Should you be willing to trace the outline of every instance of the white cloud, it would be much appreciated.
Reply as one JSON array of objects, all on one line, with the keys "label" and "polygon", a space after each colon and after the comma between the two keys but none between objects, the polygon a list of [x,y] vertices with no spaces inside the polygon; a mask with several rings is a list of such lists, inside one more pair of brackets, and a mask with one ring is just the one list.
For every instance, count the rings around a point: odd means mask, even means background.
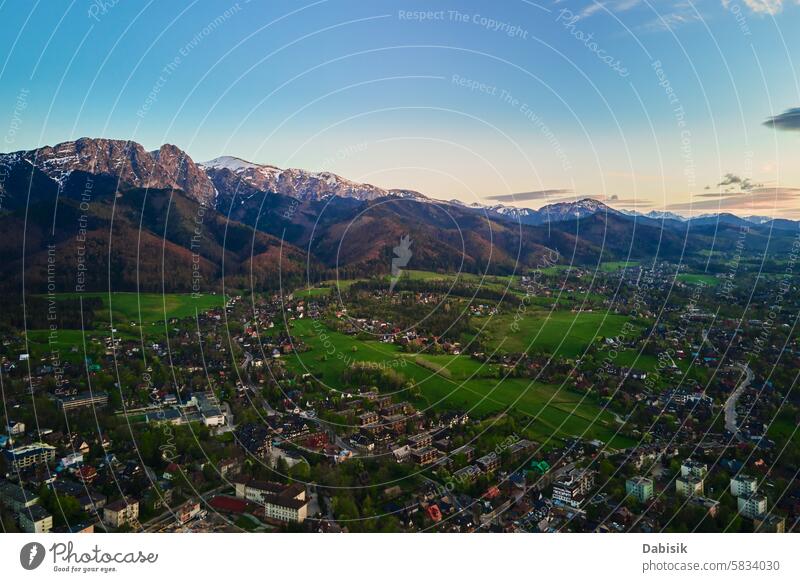
[{"label": "white cloud", "polygon": [[[754,12],[754,13],[766,15],[775,15],[782,11],[785,0],[742,0],[744,4]],[[722,0],[723,5],[727,8],[734,4],[734,0]],[[800,0],[795,0],[796,3],[800,4]]]}]

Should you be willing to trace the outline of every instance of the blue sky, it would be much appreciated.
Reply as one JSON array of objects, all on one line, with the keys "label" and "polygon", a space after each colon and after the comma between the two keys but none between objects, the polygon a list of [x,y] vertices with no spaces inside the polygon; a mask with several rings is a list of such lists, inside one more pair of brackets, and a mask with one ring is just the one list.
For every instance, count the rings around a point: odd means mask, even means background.
[{"label": "blue sky", "polygon": [[148,148],[174,142],[199,162],[224,154],[276,165],[330,171],[383,186],[413,188],[438,198],[490,203],[494,198],[530,208],[571,196],[594,196],[626,208],[666,208],[689,214],[723,210],[757,214],[797,215],[800,180],[800,125],[791,114],[766,127],[765,120],[800,106],[800,86],[796,63],[800,55],[800,7],[795,0],[609,0],[600,4],[591,0],[475,2],[402,1],[136,2],[129,0],[6,2],[0,3],[0,96],[3,101],[3,152],[32,148],[85,136],[133,139]]}]

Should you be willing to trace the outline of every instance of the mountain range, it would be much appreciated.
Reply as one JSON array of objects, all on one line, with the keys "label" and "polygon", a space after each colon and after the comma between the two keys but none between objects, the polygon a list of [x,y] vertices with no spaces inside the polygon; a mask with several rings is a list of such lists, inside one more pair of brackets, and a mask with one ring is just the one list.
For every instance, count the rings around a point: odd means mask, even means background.
[{"label": "mountain range", "polygon": [[387,189],[346,179],[333,173],[279,168],[227,156],[197,164],[177,146],[165,145],[152,152],[132,141],[84,138],[34,150],[0,154],[0,226],[6,235],[0,241],[5,260],[0,267],[0,286],[20,288],[24,277],[25,289],[41,290],[49,285],[73,290],[81,281],[85,289],[182,291],[218,289],[222,286],[269,289],[334,277],[366,276],[389,271],[394,248],[402,236],[411,236],[413,257],[407,268],[509,273],[536,267],[545,255],[557,249],[564,261],[590,265],[602,260],[632,259],[661,259],[710,265],[705,251],[737,243],[743,223],[751,227],[742,250],[752,253],[779,253],[799,224],[794,221],[724,214],[687,219],[667,213],[640,214],[616,209],[592,199],[551,204],[536,210],[435,200],[413,190]]}]

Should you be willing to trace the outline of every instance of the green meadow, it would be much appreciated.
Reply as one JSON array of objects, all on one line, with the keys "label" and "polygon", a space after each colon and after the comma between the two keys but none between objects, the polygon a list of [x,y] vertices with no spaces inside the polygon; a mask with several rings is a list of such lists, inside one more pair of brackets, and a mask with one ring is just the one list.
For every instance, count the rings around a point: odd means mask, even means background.
[{"label": "green meadow", "polygon": [[706,274],[686,273],[677,274],[676,280],[686,283],[693,284],[703,283],[707,286],[717,286],[721,281],[715,276]]},{"label": "green meadow", "polygon": [[585,312],[574,312],[565,310],[555,311],[529,308],[520,316],[513,313],[498,315],[492,318],[481,332],[480,336],[487,345],[505,352],[546,352],[572,358],[580,356],[592,342],[600,338],[618,336],[629,317],[622,315],[610,314],[601,311]]},{"label": "green meadow", "polygon": [[[474,417],[482,418],[513,410],[527,416],[531,422],[531,428],[543,442],[574,436],[599,439],[616,447],[628,446],[627,439],[614,435],[617,426],[610,413],[602,411],[599,403],[570,389],[515,378],[503,379],[496,366],[489,366],[464,355],[419,355],[402,352],[393,344],[361,339],[336,332],[308,319],[292,321],[291,333],[311,349],[285,357],[287,366],[300,373],[311,373],[330,387],[342,390],[340,380],[345,369],[355,362],[371,362],[395,370],[413,384],[420,394],[416,405],[445,410],[455,408],[468,411]],[[436,366],[417,363],[418,357]]]},{"label": "green meadow", "polygon": [[174,318],[178,319],[195,316],[195,313],[201,313],[211,309],[224,306],[225,300],[224,296],[220,294],[206,294],[195,297],[190,294],[172,294],[120,292],[106,293],[67,293],[59,294],[57,298],[95,297],[101,299],[104,306],[96,311],[96,316],[98,320],[109,323],[109,314],[115,326],[130,325],[130,323],[149,325],[164,322]]},{"label": "green meadow", "polygon": [[149,339],[163,340],[165,336],[165,323],[172,319],[182,319],[224,305],[224,297],[220,295],[204,295],[195,298],[188,294],[130,293],[119,292],[110,295],[106,293],[62,293],[57,295],[56,301],[80,297],[86,298],[95,297],[102,301],[102,306],[95,310],[94,326],[85,330],[75,329],[57,329],[52,336],[49,330],[35,329],[27,331],[28,349],[34,362],[39,362],[43,358],[48,359],[57,349],[63,360],[78,363],[83,361],[84,342],[88,353],[103,349],[102,342],[111,336],[110,325],[111,320],[117,330],[115,336],[124,339],[139,339],[143,333]]},{"label": "green meadow", "polygon": [[600,271],[607,272],[613,272],[621,270],[626,268],[630,268],[635,267],[640,265],[640,261],[605,261],[600,264]]}]

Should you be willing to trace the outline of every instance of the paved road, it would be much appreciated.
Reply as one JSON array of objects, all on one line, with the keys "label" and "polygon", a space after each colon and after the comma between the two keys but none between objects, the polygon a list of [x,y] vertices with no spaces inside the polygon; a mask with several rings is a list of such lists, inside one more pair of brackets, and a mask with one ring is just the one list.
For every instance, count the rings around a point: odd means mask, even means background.
[{"label": "paved road", "polygon": [[726,401],[724,406],[725,422],[725,426],[726,430],[735,435],[737,439],[741,440],[738,429],[736,406],[738,399],[744,391],[754,379],[754,372],[745,364],[740,366],[746,377],[742,379]]}]

